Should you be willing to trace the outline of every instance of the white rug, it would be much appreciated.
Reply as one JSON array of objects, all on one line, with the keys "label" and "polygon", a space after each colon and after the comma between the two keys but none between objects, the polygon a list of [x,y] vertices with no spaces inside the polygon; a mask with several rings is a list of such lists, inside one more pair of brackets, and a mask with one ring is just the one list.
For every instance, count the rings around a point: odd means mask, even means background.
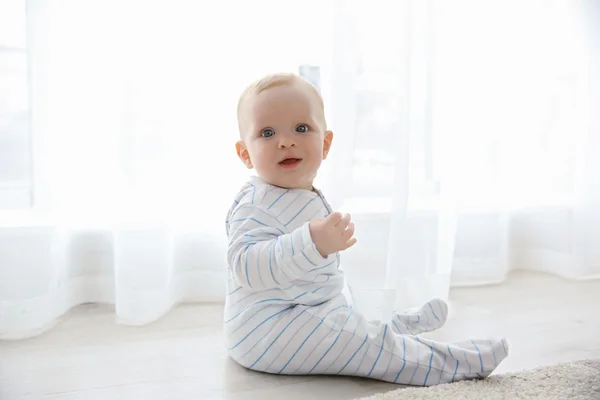
[{"label": "white rug", "polygon": [[542,367],[531,370],[500,375],[495,375],[483,380],[464,381],[431,387],[413,387],[400,389],[385,393],[363,398],[363,400],[396,400],[400,399],[423,400],[443,399],[462,400],[514,399],[577,400],[600,400],[600,360],[587,360]]}]

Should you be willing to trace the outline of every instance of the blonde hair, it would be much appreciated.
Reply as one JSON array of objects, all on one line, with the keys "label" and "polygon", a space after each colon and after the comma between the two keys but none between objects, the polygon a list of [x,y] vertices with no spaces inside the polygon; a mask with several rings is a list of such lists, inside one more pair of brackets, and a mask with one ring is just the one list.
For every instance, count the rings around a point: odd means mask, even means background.
[{"label": "blonde hair", "polygon": [[319,100],[320,110],[322,113],[324,123],[325,121],[324,102],[320,92],[310,81],[296,74],[283,72],[281,73],[274,73],[266,75],[248,85],[239,97],[237,108],[238,129],[242,135],[241,119],[242,111],[242,106],[245,100],[252,95],[256,95],[268,89],[275,87],[298,82],[306,85],[312,90]]}]

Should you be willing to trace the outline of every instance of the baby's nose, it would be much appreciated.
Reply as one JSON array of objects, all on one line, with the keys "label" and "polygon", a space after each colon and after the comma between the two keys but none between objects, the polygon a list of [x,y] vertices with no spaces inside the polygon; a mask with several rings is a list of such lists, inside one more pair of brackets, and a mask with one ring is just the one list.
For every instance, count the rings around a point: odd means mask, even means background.
[{"label": "baby's nose", "polygon": [[279,138],[279,147],[281,148],[294,147],[296,146],[296,142],[293,137],[292,135],[281,135]]}]

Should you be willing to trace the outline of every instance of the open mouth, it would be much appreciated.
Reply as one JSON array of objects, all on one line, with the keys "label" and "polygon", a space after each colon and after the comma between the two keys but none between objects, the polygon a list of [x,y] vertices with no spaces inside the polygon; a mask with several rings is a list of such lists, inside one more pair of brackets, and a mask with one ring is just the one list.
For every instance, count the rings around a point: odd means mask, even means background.
[{"label": "open mouth", "polygon": [[302,160],[303,159],[297,158],[287,158],[280,162],[279,161],[279,165],[285,168],[292,168],[298,165]]}]

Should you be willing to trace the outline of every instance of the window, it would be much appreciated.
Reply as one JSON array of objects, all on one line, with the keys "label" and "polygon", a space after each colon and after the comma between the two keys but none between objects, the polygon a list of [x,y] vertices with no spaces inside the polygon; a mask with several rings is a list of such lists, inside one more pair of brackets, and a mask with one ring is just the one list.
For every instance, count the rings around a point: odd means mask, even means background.
[{"label": "window", "polygon": [[31,206],[31,195],[32,173],[31,150],[30,117],[28,51],[27,40],[26,5],[24,0],[3,0],[0,4],[0,209],[26,208]]},{"label": "window", "polygon": [[353,209],[368,209],[379,210],[388,208],[394,191],[395,175],[408,173],[411,201],[423,206],[426,202],[435,200],[438,193],[436,172],[433,154],[435,149],[432,123],[431,88],[432,63],[431,50],[432,42],[431,5],[429,1],[411,3],[410,8],[402,3],[385,2],[385,11],[371,3],[356,1],[343,2],[343,19],[336,37],[338,47],[344,49],[336,62],[339,68],[350,69],[350,87],[345,95],[352,98],[345,106],[343,118],[353,116],[352,126],[346,126],[353,131],[353,142],[347,147],[353,158],[346,161],[351,167],[347,180],[350,184],[346,196]]},{"label": "window", "polygon": [[[408,196],[408,208],[422,208],[441,200],[440,195],[451,194],[456,202],[471,207],[519,207],[533,205],[571,204],[577,193],[578,180],[584,179],[581,153],[586,144],[586,123],[589,111],[587,58],[576,6],[560,2],[535,1],[522,5],[499,3],[482,5],[477,2],[377,2],[377,8],[372,2],[342,1],[334,48],[339,49],[334,57],[337,75],[344,74],[337,86],[340,119],[349,120],[342,131],[353,139],[344,148],[348,173],[344,172],[345,197],[378,211],[399,191]],[[536,30],[531,30],[531,18],[536,20]]]}]

